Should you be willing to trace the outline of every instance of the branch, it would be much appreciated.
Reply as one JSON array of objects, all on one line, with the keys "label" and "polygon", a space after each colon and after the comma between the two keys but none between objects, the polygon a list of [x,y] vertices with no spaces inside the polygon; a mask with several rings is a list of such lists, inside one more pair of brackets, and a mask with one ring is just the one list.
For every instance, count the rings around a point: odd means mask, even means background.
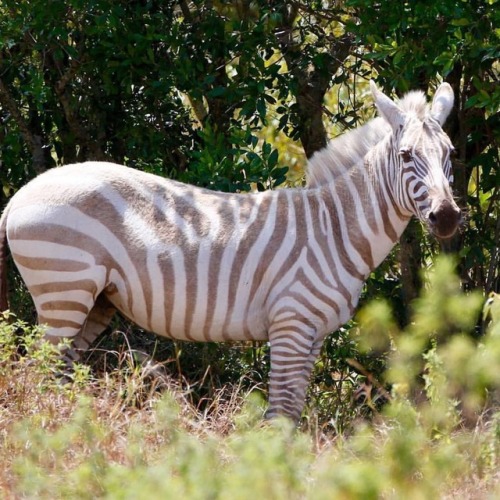
[{"label": "branch", "polygon": [[320,69],[315,67],[307,66],[303,62],[303,49],[300,43],[296,42],[293,37],[293,27],[299,11],[299,4],[293,4],[285,7],[282,16],[283,21],[275,33],[278,42],[290,72],[296,79],[298,86],[295,97],[298,105],[298,115],[300,126],[300,138],[307,157],[311,157],[315,152],[325,147],[327,143],[327,135],[323,122],[323,104],[324,96],[330,84],[332,77],[342,65],[354,46],[354,41],[351,35],[346,34],[339,38],[329,40],[330,45],[329,56],[325,67]]},{"label": "branch", "polygon": [[[89,132],[75,111],[68,87],[71,82],[74,78],[81,64],[82,59],[80,56],[78,59],[74,58],[63,73],[61,77],[53,86],[56,95],[62,107],[66,121],[70,129],[84,150],[88,152],[85,159],[100,160],[107,160],[106,156],[99,145],[99,141],[92,138]],[[54,67],[58,67],[52,59],[51,55],[47,54],[46,58],[51,60]],[[82,54],[84,46],[80,46],[78,52]]]},{"label": "branch", "polygon": [[0,103],[10,114],[16,123],[26,144],[31,152],[33,169],[37,174],[41,173],[47,169],[43,147],[43,141],[41,136],[33,133],[24,117],[22,115],[15,100],[12,96],[9,90],[1,78],[0,79]]},{"label": "branch", "polygon": [[187,97],[195,115],[201,127],[205,122],[206,117],[207,119],[208,112],[203,101],[203,98],[199,99],[194,97],[191,93],[186,93]]}]

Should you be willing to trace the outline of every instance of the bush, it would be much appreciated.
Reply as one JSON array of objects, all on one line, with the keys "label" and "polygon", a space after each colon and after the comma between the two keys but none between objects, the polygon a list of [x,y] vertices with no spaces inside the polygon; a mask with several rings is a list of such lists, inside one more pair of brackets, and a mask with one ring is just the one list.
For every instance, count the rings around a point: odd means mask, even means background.
[{"label": "bush", "polygon": [[[296,432],[287,421],[263,422],[263,400],[247,391],[222,400],[213,419],[195,409],[189,401],[189,395],[165,375],[154,391],[143,370],[122,367],[98,380],[78,371],[77,384],[61,386],[49,375],[57,364],[57,355],[40,340],[40,332],[18,324],[3,323],[0,329],[1,349],[0,485],[6,497],[53,498],[256,498],[395,498],[484,497],[500,494],[500,421],[499,400],[500,378],[500,303],[497,295],[489,297],[483,310],[484,334],[477,339],[473,334],[483,301],[481,296],[461,294],[450,261],[440,260],[429,277],[426,289],[415,305],[412,323],[403,331],[398,329],[390,311],[382,302],[368,304],[360,314],[359,336],[371,335],[377,346],[388,344],[388,368],[380,383],[388,389],[388,403],[349,425],[349,433],[332,433],[330,427],[309,425],[308,431]],[[348,401],[337,412],[351,411]],[[313,422],[314,411],[309,409],[308,422]],[[132,393],[140,397],[142,404],[137,405]],[[20,342],[17,329],[25,331]],[[19,353],[18,344],[23,344],[25,352]],[[358,348],[365,349],[368,339]]]}]

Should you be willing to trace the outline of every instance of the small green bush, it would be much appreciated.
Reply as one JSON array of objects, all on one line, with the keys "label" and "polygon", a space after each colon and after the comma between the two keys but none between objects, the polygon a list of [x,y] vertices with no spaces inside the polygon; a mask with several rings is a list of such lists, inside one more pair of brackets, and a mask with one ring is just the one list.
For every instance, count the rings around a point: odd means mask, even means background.
[{"label": "small green bush", "polygon": [[[480,318],[483,297],[462,294],[451,263],[441,259],[430,274],[425,291],[414,306],[414,316],[409,326],[401,332],[384,302],[369,303],[360,314],[359,335],[363,337],[358,349],[366,349],[372,339],[376,346],[386,346],[388,368],[381,382],[388,392],[388,402],[369,416],[354,415],[347,433],[332,433],[331,427],[309,425],[307,432],[293,429],[288,421],[263,422],[264,402],[253,393],[222,400],[214,417],[200,412],[189,402],[189,395],[166,377],[161,390],[145,391],[149,383],[141,370],[120,369],[95,381],[84,371],[78,373],[79,384],[61,386],[49,375],[57,365],[57,354],[40,340],[41,331],[5,322],[0,326],[0,401],[0,457],[0,485],[6,498],[136,498],[243,499],[248,498],[299,499],[458,498],[492,498],[500,493],[500,324],[498,295],[489,296]],[[482,319],[485,333],[478,338],[471,333]],[[132,396],[135,391],[143,399],[140,406]],[[351,402],[337,410],[350,412]],[[314,409],[306,416],[311,424]]]}]

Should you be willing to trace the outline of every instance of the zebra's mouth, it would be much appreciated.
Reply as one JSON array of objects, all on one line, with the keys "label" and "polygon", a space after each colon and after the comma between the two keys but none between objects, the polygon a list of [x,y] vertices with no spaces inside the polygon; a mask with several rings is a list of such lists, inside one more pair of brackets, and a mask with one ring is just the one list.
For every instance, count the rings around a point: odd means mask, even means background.
[{"label": "zebra's mouth", "polygon": [[430,233],[439,239],[448,239],[454,236],[463,222],[463,216],[461,211],[454,201],[444,200],[434,209],[429,210],[425,218]]},{"label": "zebra's mouth", "polygon": [[451,238],[457,233],[459,226],[457,226],[450,231],[448,232],[444,232],[437,230],[430,225],[428,225],[429,231],[434,237],[440,240],[446,240]]}]

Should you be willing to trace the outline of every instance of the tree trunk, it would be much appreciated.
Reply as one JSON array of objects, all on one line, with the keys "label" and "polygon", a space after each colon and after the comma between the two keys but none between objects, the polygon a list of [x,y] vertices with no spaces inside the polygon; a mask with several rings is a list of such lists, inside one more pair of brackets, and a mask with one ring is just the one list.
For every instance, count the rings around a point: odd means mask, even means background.
[{"label": "tree trunk", "polygon": [[411,304],[414,299],[418,297],[422,285],[422,281],[420,275],[423,263],[422,242],[422,229],[420,224],[417,220],[412,219],[402,236],[400,242],[400,246],[398,259],[400,263],[401,271],[401,280],[403,304],[403,310],[399,312],[398,316],[403,326],[407,325],[411,318]]},{"label": "tree trunk", "polygon": [[39,174],[43,172],[48,168],[47,159],[44,149],[44,142],[43,137],[32,130],[29,123],[21,113],[15,100],[12,96],[8,88],[0,78],[0,102],[10,114],[16,123],[18,128],[32,155],[32,163],[33,169],[36,174]]},{"label": "tree trunk", "polygon": [[298,122],[301,141],[306,155],[309,159],[314,153],[326,147],[328,140],[323,121],[323,101],[332,79],[349,55],[354,44],[354,38],[348,34],[332,41],[321,68],[311,64],[306,65],[301,44],[294,39],[293,28],[298,12],[298,6],[289,5],[282,9],[282,24],[276,32],[276,36],[289,70],[297,83],[297,90],[295,96],[298,108]]}]

